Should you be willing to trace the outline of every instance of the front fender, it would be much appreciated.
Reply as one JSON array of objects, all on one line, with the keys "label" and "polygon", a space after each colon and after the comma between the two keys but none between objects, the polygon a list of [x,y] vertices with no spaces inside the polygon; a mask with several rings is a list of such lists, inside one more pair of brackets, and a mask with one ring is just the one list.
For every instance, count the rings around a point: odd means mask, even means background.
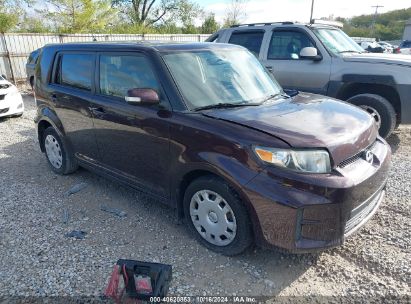
[{"label": "front fender", "polygon": [[[195,178],[207,174],[213,174],[225,180],[237,193],[244,204],[249,214],[251,219],[256,219],[256,212],[244,191],[244,186],[256,176],[260,173],[263,168],[257,170],[246,163],[242,163],[233,157],[213,152],[202,152],[197,154],[197,156],[201,161],[192,162],[181,164],[180,167],[174,172],[179,172],[171,182],[171,189],[175,189],[174,193],[172,193],[172,198],[177,209],[177,214],[180,219],[184,216],[183,205],[184,193],[182,185],[188,186],[189,182],[187,179]],[[261,233],[258,223],[259,221],[253,220],[251,221],[254,233],[258,239]]]}]

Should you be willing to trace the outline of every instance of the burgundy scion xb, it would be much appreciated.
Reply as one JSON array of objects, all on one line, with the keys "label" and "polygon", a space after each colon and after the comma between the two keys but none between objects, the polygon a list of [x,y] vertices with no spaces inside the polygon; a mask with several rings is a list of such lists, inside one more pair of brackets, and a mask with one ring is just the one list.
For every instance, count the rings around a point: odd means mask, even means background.
[{"label": "burgundy scion xb", "polygon": [[361,109],[328,97],[296,92],[286,94],[254,56],[245,49],[234,45],[203,43],[178,44],[174,43],[82,43],[47,45],[42,49],[35,73],[35,87],[37,107],[36,121],[40,146],[53,170],[61,175],[71,173],[81,166],[150,194],[175,208],[201,243],[209,249],[228,255],[239,254],[254,243],[265,247],[275,246],[294,252],[303,252],[341,245],[345,238],[357,230],[375,213],[383,199],[391,158],[390,148],[378,134],[374,119]]}]

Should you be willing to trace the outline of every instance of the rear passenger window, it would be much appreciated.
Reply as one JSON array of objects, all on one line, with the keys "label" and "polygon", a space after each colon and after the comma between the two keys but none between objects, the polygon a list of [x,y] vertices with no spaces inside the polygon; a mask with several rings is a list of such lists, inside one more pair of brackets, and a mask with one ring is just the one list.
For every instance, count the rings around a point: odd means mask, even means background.
[{"label": "rear passenger window", "polygon": [[92,77],[93,71],[93,64],[94,56],[90,54],[63,54],[60,58],[60,64],[56,82],[64,85],[76,88],[87,90],[91,90]]},{"label": "rear passenger window", "polygon": [[260,50],[264,34],[264,32],[262,31],[245,31],[241,32],[233,32],[229,40],[229,43],[238,45],[242,46],[246,48],[256,56],[258,57],[259,55]]},{"label": "rear passenger window", "polygon": [[156,78],[152,67],[149,61],[145,56],[125,55],[100,55],[100,93],[104,95],[120,97],[122,98],[127,95],[127,91],[134,88],[150,88],[159,92],[159,84]]}]

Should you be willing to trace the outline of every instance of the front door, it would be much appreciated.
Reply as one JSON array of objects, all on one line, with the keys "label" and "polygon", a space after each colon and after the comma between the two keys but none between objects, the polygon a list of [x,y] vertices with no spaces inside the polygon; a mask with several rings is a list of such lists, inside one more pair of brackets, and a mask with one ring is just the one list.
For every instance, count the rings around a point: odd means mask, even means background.
[{"label": "front door", "polygon": [[[93,106],[93,117],[97,141],[102,157],[102,162],[104,166],[130,180],[136,185],[148,189],[153,193],[163,197],[168,197],[169,155],[169,119],[171,115],[170,107],[149,59],[146,55],[137,53],[100,53],[97,62],[98,69],[97,78],[97,91]],[[149,106],[128,104],[125,99],[128,90],[135,88],[151,88],[157,91],[161,100],[160,105],[153,105]]]},{"label": "front door", "polygon": [[315,42],[305,30],[297,28],[283,28],[272,31],[271,37],[262,55],[262,62],[274,75],[277,80],[284,88],[291,89],[295,89],[308,92],[326,95],[330,77],[331,59],[326,52],[320,52],[323,57],[322,61],[316,61],[305,59],[301,59],[299,55],[301,50],[305,47],[317,47]]}]

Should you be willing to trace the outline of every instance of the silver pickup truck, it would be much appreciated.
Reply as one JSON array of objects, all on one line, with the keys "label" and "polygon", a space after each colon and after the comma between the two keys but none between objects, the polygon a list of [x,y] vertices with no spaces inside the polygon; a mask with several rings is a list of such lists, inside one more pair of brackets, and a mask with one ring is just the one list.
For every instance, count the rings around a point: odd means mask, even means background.
[{"label": "silver pickup truck", "polygon": [[380,135],[387,138],[399,123],[411,124],[411,56],[392,54],[379,54],[367,53],[363,49],[341,30],[332,26],[320,24],[299,24],[291,22],[282,22],[278,23],[269,23],[240,25],[218,31],[207,39],[208,42],[230,43],[243,46],[254,53],[284,88],[298,90],[330,96],[359,106],[370,113],[375,119],[379,128]]}]

